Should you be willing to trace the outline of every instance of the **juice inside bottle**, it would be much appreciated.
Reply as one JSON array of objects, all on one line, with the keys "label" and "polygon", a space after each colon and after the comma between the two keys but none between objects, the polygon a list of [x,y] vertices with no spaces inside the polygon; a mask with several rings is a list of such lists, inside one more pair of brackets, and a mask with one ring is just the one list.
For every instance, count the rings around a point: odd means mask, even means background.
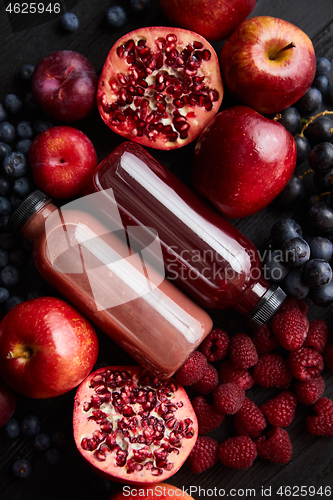
[{"label": "juice inside bottle", "polygon": [[[212,322],[208,314],[178,289],[144,259],[142,253],[132,252],[127,243],[126,234],[121,227],[121,221],[111,220],[109,226],[106,221],[110,218],[105,210],[104,217],[96,217],[96,212],[102,213],[104,196],[99,193],[84,197],[85,209],[82,211],[82,198],[80,204],[73,202],[58,210],[43,193],[35,195],[29,206],[29,198],[25,201],[27,209],[21,208],[21,213],[26,213],[15,221],[15,211],[13,225],[17,227],[22,226],[21,234],[34,243],[34,258],[37,268],[47,281],[94,323],[128,352],[139,362],[160,377],[169,377],[181,366],[193,350],[195,350],[212,328]],[[153,241],[148,252],[154,253],[154,243]],[[30,207],[37,202],[37,209]],[[155,251],[158,256],[158,246]]]},{"label": "juice inside bottle", "polygon": [[[275,311],[286,296],[281,289],[268,283],[262,276],[260,258],[255,246],[231,224],[214,210],[209,207],[193,192],[142,148],[136,143],[126,142],[116,148],[99,165],[85,188],[85,193],[105,190],[111,188],[125,227],[141,226],[153,228],[158,234],[161,243],[166,272],[169,279],[174,281],[201,305],[207,308],[222,308],[232,307],[246,317],[254,328],[262,325]],[[149,240],[148,229],[146,239]]]}]

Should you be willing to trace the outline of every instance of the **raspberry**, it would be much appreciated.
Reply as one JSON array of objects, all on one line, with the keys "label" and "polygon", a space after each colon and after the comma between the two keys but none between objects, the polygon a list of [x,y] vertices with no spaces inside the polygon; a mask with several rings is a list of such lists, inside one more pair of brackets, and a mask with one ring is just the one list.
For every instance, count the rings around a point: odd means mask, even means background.
[{"label": "raspberry", "polygon": [[198,396],[192,400],[192,404],[197,417],[198,423],[198,431],[200,435],[204,435],[211,431],[216,429],[223,421],[225,417],[222,413],[218,412],[203,396]]},{"label": "raspberry", "polygon": [[236,436],[228,439],[221,443],[220,448],[219,446],[218,456],[220,460],[225,466],[232,467],[238,469],[245,469],[250,467],[255,459],[257,454],[256,446],[252,439],[248,436]]},{"label": "raspberry", "polygon": [[310,321],[309,330],[307,336],[303,345],[306,347],[311,347],[320,353],[323,352],[329,336],[328,327],[324,320],[319,319]]},{"label": "raspberry", "polygon": [[240,410],[244,400],[245,396],[245,391],[235,383],[227,383],[219,385],[213,392],[214,401],[214,405],[216,409],[222,413],[230,415],[235,413]]},{"label": "raspberry", "polygon": [[194,351],[188,358],[183,365],[179,368],[175,374],[177,381],[184,386],[193,384],[199,380],[203,375],[205,369],[207,365],[207,359],[202,353],[198,351]]},{"label": "raspberry", "polygon": [[192,468],[192,472],[196,474],[202,472],[216,464],[218,460],[218,456],[219,444],[216,440],[210,437],[204,436],[199,436],[189,456],[189,462]]},{"label": "raspberry", "polygon": [[235,368],[229,360],[224,360],[221,364],[219,371],[219,379],[220,383],[231,383],[229,382],[235,383],[245,390],[249,389],[253,386],[255,382],[251,374],[248,370],[240,370]]},{"label": "raspberry", "polygon": [[324,436],[333,437],[333,401],[325,397],[321,397],[314,405],[313,410],[316,415],[308,415],[306,418],[306,424],[308,431],[312,434],[319,436]]},{"label": "raspberry", "polygon": [[321,372],[323,370],[324,364],[322,356],[316,351],[309,347],[301,347],[298,349],[290,352],[288,358],[288,365],[293,375],[299,380],[305,381],[318,376]]},{"label": "raspberry", "polygon": [[333,342],[330,342],[325,348],[323,355],[325,364],[326,364],[329,369],[329,370],[333,372]]},{"label": "raspberry", "polygon": [[293,389],[296,396],[299,402],[307,405],[311,405],[315,403],[322,395],[325,389],[325,381],[320,375],[307,381],[296,380]]},{"label": "raspberry", "polygon": [[265,323],[262,327],[255,332],[252,338],[253,343],[256,348],[258,356],[271,352],[275,349],[280,346],[279,342],[272,332],[272,331],[268,323]]},{"label": "raspberry", "polygon": [[272,321],[272,331],[282,346],[288,350],[293,350],[299,348],[305,341],[309,328],[309,322],[306,316],[297,308],[293,308],[275,315]]},{"label": "raspberry", "polygon": [[257,449],[258,455],[272,462],[277,463],[287,463],[291,459],[292,453],[292,446],[288,432],[284,429],[278,427],[274,427],[268,431],[266,435],[259,437],[255,442]]},{"label": "raspberry", "polygon": [[251,339],[247,334],[240,333],[233,336],[231,340],[230,349],[229,356],[230,354],[230,360],[234,367],[240,369],[247,369],[253,366],[257,363],[258,359],[258,355],[255,347]]},{"label": "raspberry", "polygon": [[264,415],[255,403],[249,399],[250,398],[245,397],[243,404],[241,408],[234,416],[234,424],[237,434],[249,436],[253,438],[257,438],[266,427],[266,420]]},{"label": "raspberry", "polygon": [[287,386],[291,382],[292,378],[292,374],[287,365],[286,361],[279,354],[275,353],[269,353],[263,355],[259,358],[258,362],[254,368],[253,375],[256,382],[260,385],[264,387],[280,387]]},{"label": "raspberry", "polygon": [[296,299],[292,297],[287,297],[279,308],[278,313],[295,308],[298,308],[305,315],[307,315],[309,310],[309,306],[308,305],[304,299]]},{"label": "raspberry", "polygon": [[193,389],[200,394],[205,395],[212,393],[214,389],[218,386],[219,382],[218,373],[215,367],[208,362],[204,371],[203,376],[199,379],[200,380],[193,385]]},{"label": "raspberry", "polygon": [[228,334],[224,330],[220,328],[214,328],[206,337],[201,344],[200,349],[205,356],[209,362],[214,362],[219,361],[226,357],[228,353],[230,344],[230,338]]},{"label": "raspberry", "polygon": [[291,424],[294,417],[297,404],[297,398],[292,392],[288,391],[284,391],[275,397],[269,400],[264,404],[260,407],[269,422],[275,427],[286,427]]}]

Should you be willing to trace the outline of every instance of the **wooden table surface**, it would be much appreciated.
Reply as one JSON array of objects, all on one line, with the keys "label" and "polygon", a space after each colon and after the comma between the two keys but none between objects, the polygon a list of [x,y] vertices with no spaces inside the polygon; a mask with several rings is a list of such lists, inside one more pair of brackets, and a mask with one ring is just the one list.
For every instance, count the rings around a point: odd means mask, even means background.
[{"label": "wooden table surface", "polygon": [[[41,419],[43,431],[48,432],[62,428],[67,436],[63,459],[56,467],[46,464],[42,454],[35,450],[32,439],[21,437],[11,440],[5,436],[4,430],[0,428],[0,500],[68,500],[73,498],[83,500],[103,500],[109,498],[108,488],[113,491],[121,487],[113,483],[105,484],[83,465],[72,439],[71,422],[74,390],[58,398],[40,401],[21,398],[16,416],[20,418],[27,413],[37,414]],[[309,498],[325,498],[325,486],[333,484],[333,438],[318,438],[307,433],[305,427],[305,417],[309,409],[299,404],[293,423],[288,427],[293,445],[293,457],[287,465],[276,465],[258,458],[250,469],[237,471],[218,464],[200,475],[193,475],[187,463],[168,481],[181,488],[191,488],[193,498],[220,498],[224,496],[244,498],[262,498],[264,489],[267,497],[282,498],[289,496],[305,496]],[[105,26],[105,13],[108,6],[114,3],[106,0],[76,0],[65,2],[78,17],[81,25],[75,33],[65,35],[59,28],[59,18],[40,24],[31,22],[9,19],[3,1],[0,6],[1,73],[0,84],[0,102],[11,92],[23,93],[23,88],[18,79],[18,71],[24,63],[36,64],[42,57],[54,51],[68,49],[80,52],[88,58],[99,73],[111,47],[118,38],[127,32],[142,26],[169,24],[160,11],[159,0],[151,0],[151,7],[143,18],[131,16],[123,29],[113,31]],[[317,55],[333,59],[333,0],[258,0],[252,15],[268,15],[282,18],[295,24],[307,33],[313,42]],[[281,206],[274,202],[267,209],[253,216],[232,222],[260,248],[264,248],[269,239],[270,229],[274,221],[283,216],[294,216],[301,219],[306,209],[300,205],[295,213],[291,211],[283,211]],[[117,145],[124,140],[109,130],[96,113],[80,124],[80,128],[91,138],[100,160]],[[190,183],[190,169],[194,143],[179,150],[168,152],[150,150],[151,154],[167,166],[186,182]],[[131,363],[131,359],[105,337],[101,335],[101,357],[111,363]],[[15,479],[11,473],[12,464],[16,457],[28,458],[32,462],[33,472],[29,479]],[[217,324],[226,327],[230,332],[246,330],[241,320],[233,314],[220,312],[213,315]],[[332,308],[321,309],[310,305],[310,318],[325,318],[332,330]],[[222,442],[232,430],[228,423],[211,435]],[[333,397],[333,376],[325,371],[326,387],[324,396]],[[248,394],[261,404],[261,393],[251,389]],[[291,490],[283,490],[284,495],[278,495],[278,487],[291,486]],[[222,46],[220,42],[213,44],[218,52]],[[129,0],[119,0],[119,4],[129,5]],[[311,493],[311,486],[317,489],[315,497]],[[333,82],[333,70],[329,76]],[[323,487],[323,496],[318,490]]]}]

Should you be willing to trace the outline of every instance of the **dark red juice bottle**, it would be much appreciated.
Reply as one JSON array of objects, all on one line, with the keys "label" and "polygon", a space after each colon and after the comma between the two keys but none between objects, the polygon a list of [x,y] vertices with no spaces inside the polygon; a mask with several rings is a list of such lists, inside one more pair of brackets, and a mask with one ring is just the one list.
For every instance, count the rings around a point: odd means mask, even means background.
[{"label": "dark red juice bottle", "polygon": [[[284,292],[278,287],[267,282],[262,275],[260,257],[254,245],[222,216],[209,207],[173,174],[159,163],[139,145],[133,142],[125,142],[112,151],[99,165],[85,188],[85,194],[111,188],[125,227],[140,226],[147,226],[147,239],[150,232],[157,231],[161,243],[166,274],[201,305],[207,308],[233,308],[246,317],[250,325],[255,328],[259,327],[269,319],[285,298]],[[138,242],[143,245],[148,242]]]}]

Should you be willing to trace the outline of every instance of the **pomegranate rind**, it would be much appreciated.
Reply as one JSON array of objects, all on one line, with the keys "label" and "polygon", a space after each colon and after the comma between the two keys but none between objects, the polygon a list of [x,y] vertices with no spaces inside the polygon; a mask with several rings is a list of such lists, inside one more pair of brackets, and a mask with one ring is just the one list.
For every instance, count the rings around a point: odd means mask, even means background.
[{"label": "pomegranate rind", "polygon": [[159,379],[140,366],[112,366],[101,368],[90,374],[78,388],[74,401],[73,424],[74,439],[78,450],[94,469],[110,479],[130,484],[155,484],[168,478],[177,472],[189,455],[195,444],[198,434],[198,425],[194,410],[184,388],[174,379],[163,380]]},{"label": "pomegranate rind", "polygon": [[[166,150],[179,148],[193,141],[200,133],[220,108],[224,92],[218,58],[214,49],[204,37],[186,29],[163,27],[150,27],[135,30],[120,38],[112,47],[105,62],[98,84],[97,103],[100,114],[105,123],[115,132],[126,138],[152,148]],[[176,51],[171,59],[170,53],[173,47]],[[173,43],[170,35],[177,38]],[[163,48],[161,40],[166,42]]]},{"label": "pomegranate rind", "polygon": [[184,489],[181,489],[168,483],[163,482],[155,485],[144,486],[140,487],[140,490],[137,489],[133,491],[133,495],[129,490],[118,492],[110,496],[108,500],[137,500],[138,497],[147,499],[152,500],[178,500],[181,498],[187,500],[195,500],[192,496],[188,495]]}]

